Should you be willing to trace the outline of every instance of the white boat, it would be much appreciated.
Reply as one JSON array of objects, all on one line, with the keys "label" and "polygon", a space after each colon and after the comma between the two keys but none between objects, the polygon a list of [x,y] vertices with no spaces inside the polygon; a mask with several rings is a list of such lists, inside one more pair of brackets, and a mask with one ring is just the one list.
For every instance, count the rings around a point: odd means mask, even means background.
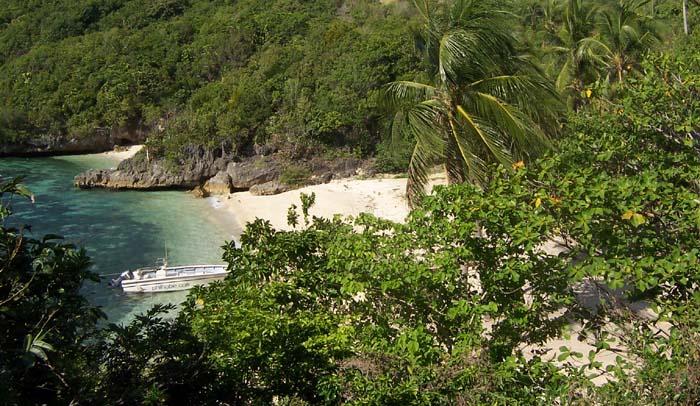
[{"label": "white boat", "polygon": [[127,271],[121,274],[118,278],[111,281],[110,285],[114,287],[121,286],[124,292],[133,293],[166,292],[171,291],[187,290],[197,285],[205,285],[213,281],[224,279],[228,273],[227,265],[192,265],[168,267],[166,261],[162,266],[154,268],[142,268],[132,271]]}]

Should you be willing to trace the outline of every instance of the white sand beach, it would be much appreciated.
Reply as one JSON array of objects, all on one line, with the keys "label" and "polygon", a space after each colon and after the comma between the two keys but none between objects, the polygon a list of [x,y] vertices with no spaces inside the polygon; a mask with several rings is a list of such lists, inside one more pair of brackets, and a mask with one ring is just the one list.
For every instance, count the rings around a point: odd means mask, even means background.
[{"label": "white sand beach", "polygon": [[332,219],[336,213],[344,217],[357,215],[364,212],[373,214],[379,217],[398,222],[403,221],[409,212],[408,204],[405,198],[406,178],[351,179],[334,180],[326,184],[310,186],[276,195],[270,196],[255,196],[248,192],[240,192],[220,197],[222,204],[242,226],[258,218],[268,220],[275,228],[286,230],[291,229],[287,224],[287,210],[293,204],[300,208],[300,197],[301,193],[316,195],[316,202],[309,212],[314,216]]},{"label": "white sand beach", "polygon": [[[371,213],[378,217],[397,222],[403,222],[410,211],[405,196],[407,179],[385,175],[368,179],[350,178],[331,181],[330,183],[310,186],[271,196],[255,196],[248,192],[239,192],[217,197],[216,205],[229,212],[244,229],[245,224],[259,218],[267,220],[276,228],[282,230],[290,230],[287,221],[287,210],[292,204],[301,207],[300,193],[316,195],[315,203],[309,213],[314,216],[332,219],[336,214],[343,217],[356,216],[362,213]],[[431,185],[445,184],[445,179],[441,176],[432,176]]]},{"label": "white sand beach", "polygon": [[131,145],[124,147],[118,147],[111,151],[104,152],[100,154],[107,158],[109,158],[119,162],[132,157],[142,149],[145,145]]}]

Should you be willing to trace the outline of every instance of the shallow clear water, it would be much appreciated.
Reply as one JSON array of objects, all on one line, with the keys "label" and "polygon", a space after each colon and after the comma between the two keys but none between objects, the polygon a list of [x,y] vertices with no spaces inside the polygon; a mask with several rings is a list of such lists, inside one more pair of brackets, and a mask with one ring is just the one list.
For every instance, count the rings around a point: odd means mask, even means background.
[{"label": "shallow clear water", "polygon": [[[31,236],[37,238],[49,233],[63,235],[68,241],[85,248],[93,263],[92,270],[101,275],[120,273],[124,270],[153,265],[156,260],[163,257],[167,245],[169,265],[205,263],[222,263],[222,246],[239,233],[235,221],[220,210],[216,210],[210,199],[197,199],[184,192],[174,191],[154,192],[82,190],[73,187],[72,180],[76,174],[90,168],[107,168],[117,165],[115,161],[100,155],[41,158],[0,158],[0,177],[24,176],[24,182],[35,195],[35,204],[16,198],[12,202],[14,213],[12,223],[32,225]],[[108,315],[110,322],[121,322],[157,303],[178,303],[184,299],[186,292],[126,295],[119,290],[106,287],[109,277],[105,276],[100,284],[88,283],[84,288],[84,292],[94,304],[101,306]]]}]

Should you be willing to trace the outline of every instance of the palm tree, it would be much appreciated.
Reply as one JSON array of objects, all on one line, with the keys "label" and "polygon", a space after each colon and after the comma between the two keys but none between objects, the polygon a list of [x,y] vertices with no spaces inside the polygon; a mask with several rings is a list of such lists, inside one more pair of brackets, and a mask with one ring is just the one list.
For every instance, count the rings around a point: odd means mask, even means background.
[{"label": "palm tree", "polygon": [[[682,4],[683,26],[683,30],[685,35],[688,36],[690,33],[689,19],[689,15],[688,0],[682,0]],[[700,6],[700,0],[692,0],[695,5]]]},{"label": "palm tree", "polygon": [[523,6],[518,14],[522,17],[521,22],[523,26],[522,39],[534,55],[541,60],[546,59],[547,55],[551,52],[551,45],[556,37],[562,23],[560,19],[559,6],[559,0],[528,0]]},{"label": "palm tree", "polygon": [[635,68],[644,52],[651,48],[660,38],[658,25],[653,19],[644,13],[645,7],[650,0],[613,0],[600,10],[598,28],[599,36],[588,38],[582,41],[582,49],[595,50],[591,52],[601,55],[608,72],[607,77],[608,81],[622,83],[626,73]]},{"label": "palm tree", "polygon": [[424,57],[425,81],[402,81],[390,83],[386,90],[386,100],[395,113],[392,125],[393,136],[413,137],[416,143],[409,165],[407,193],[410,204],[414,206],[425,193],[429,168],[438,163],[444,164],[449,184],[467,181],[483,186],[489,177],[488,166],[496,162],[506,165],[535,156],[550,147],[550,135],[556,128],[556,118],[559,106],[557,93],[528,59],[517,52],[515,41],[510,32],[506,13],[485,5],[483,0],[455,0],[450,7],[443,2],[416,0],[415,5],[423,20],[423,25],[417,38],[417,47]]},{"label": "palm tree", "polygon": [[567,95],[571,106],[575,109],[578,101],[579,96],[584,89],[586,83],[593,81],[597,78],[597,71],[596,66],[602,63],[594,48],[582,46],[594,33],[598,8],[594,3],[584,0],[565,0],[561,5],[562,25],[552,42],[551,53],[556,56],[555,66],[558,66],[556,73],[556,87],[562,94]]},{"label": "palm tree", "polygon": [[558,4],[557,0],[529,0],[521,6],[522,8],[518,14],[522,16],[524,26],[537,34],[543,33],[545,34],[551,34],[557,27],[559,25],[557,9]]}]

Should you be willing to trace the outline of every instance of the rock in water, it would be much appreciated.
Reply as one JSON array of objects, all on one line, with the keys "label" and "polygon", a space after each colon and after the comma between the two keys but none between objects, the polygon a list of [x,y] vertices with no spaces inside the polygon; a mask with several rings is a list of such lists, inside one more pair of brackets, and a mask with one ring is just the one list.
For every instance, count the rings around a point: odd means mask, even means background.
[{"label": "rock in water", "polygon": [[61,154],[70,154],[91,153],[108,151],[119,145],[129,145],[142,143],[145,139],[148,129],[137,125],[131,125],[125,127],[110,129],[100,129],[91,134],[78,137],[67,135],[38,135],[10,142],[0,140],[0,156],[41,156]]},{"label": "rock in water", "polygon": [[230,175],[225,171],[219,171],[215,176],[211,178],[204,184],[203,189],[204,192],[209,195],[226,195],[231,193],[232,184]]},{"label": "rock in water", "polygon": [[[224,195],[233,191],[248,190],[257,195],[270,195],[292,190],[289,185],[279,182],[280,175],[283,171],[284,161],[275,155],[245,158],[240,162],[231,162],[201,147],[191,147],[183,155],[187,157],[176,164],[160,159],[146,159],[145,153],[141,152],[135,156],[120,163],[116,170],[89,170],[75,177],[74,183],[77,187],[87,188],[138,189],[146,190],[161,189],[192,189],[201,185],[203,194]],[[309,163],[312,175],[304,184],[314,184],[327,183],[332,179],[354,175],[364,162],[354,158],[340,158],[336,160],[325,160],[318,158]]]},{"label": "rock in water", "polygon": [[74,180],[75,186],[82,188],[141,189],[145,190],[162,189],[190,189],[200,185],[223,169],[227,162],[223,159],[214,157],[211,152],[200,149],[195,149],[185,156],[189,157],[177,165],[158,159],[147,160],[143,153],[120,163],[116,170],[89,170],[76,176]]}]

